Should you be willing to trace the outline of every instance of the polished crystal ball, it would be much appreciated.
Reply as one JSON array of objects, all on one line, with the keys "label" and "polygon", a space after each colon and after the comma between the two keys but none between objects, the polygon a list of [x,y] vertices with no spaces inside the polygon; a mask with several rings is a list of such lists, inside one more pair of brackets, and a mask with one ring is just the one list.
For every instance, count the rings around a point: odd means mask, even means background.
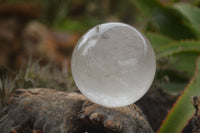
[{"label": "polished crystal ball", "polygon": [[71,65],[72,69],[72,74],[74,78],[76,84],[82,93],[92,101],[103,106],[110,107],[120,107],[125,106],[131,104],[135,102],[139,99],[146,93],[153,81],[156,69],[156,65],[155,56],[154,52],[150,43],[140,32],[131,26],[126,24],[120,23],[112,22],[95,26],[82,36],[78,42],[73,52]]}]

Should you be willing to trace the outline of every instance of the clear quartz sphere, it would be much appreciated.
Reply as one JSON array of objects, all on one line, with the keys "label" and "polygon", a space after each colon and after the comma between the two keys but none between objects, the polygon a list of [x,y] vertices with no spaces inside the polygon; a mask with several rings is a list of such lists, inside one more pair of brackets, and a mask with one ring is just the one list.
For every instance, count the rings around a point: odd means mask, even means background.
[{"label": "clear quartz sphere", "polygon": [[72,74],[74,78],[76,84],[82,93],[92,101],[103,106],[110,107],[120,107],[125,106],[131,104],[135,102],[139,99],[146,93],[153,81],[156,69],[156,65],[155,56],[154,52],[150,43],[141,33],[131,26],[122,23],[112,22],[98,25],[91,29],[85,34],[81,38],[77,44],[73,52],[71,65],[72,69]]}]

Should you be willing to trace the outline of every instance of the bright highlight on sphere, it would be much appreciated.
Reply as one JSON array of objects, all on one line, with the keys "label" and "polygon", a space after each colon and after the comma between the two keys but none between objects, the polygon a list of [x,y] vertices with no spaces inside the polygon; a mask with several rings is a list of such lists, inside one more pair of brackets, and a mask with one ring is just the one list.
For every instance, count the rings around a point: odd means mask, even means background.
[{"label": "bright highlight on sphere", "polygon": [[153,81],[156,69],[156,65],[155,56],[154,52],[150,43],[141,33],[134,28],[126,24],[113,22],[98,25],[91,29],[85,34],[81,38],[77,44],[73,52],[72,59],[72,73],[76,84],[82,93],[92,101],[103,106],[110,107],[120,107],[125,106],[131,104],[135,102],[139,99],[146,93]]}]

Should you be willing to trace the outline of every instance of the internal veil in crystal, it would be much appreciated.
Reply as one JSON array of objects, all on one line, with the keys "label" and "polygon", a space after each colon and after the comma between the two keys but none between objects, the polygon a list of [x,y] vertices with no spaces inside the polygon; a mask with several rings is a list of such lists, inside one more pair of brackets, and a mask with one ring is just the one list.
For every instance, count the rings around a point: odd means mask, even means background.
[{"label": "internal veil in crystal", "polygon": [[114,23],[107,23],[99,25],[91,29],[85,34],[81,38],[77,44],[73,52],[72,61],[72,73],[76,84],[82,93],[92,101],[98,104],[109,107],[119,107],[128,105],[135,102],[143,96],[147,91],[152,83],[155,74],[156,66],[155,55],[150,43],[141,33],[134,28],[126,24],[112,22]]}]

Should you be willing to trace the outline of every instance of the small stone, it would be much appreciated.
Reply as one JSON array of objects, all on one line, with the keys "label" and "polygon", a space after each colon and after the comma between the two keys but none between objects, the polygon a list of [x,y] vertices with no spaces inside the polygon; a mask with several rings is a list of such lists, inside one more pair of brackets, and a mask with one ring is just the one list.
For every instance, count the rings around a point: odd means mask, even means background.
[{"label": "small stone", "polygon": [[125,106],[131,104],[135,102],[139,99],[146,93],[153,81],[156,69],[156,64],[155,55],[151,45],[149,41],[138,31],[134,28],[126,24],[113,22],[99,25],[91,29],[85,34],[81,38],[77,44],[73,52],[72,61],[72,73],[76,84],[82,93],[92,101],[103,106],[110,107],[120,107]]}]

